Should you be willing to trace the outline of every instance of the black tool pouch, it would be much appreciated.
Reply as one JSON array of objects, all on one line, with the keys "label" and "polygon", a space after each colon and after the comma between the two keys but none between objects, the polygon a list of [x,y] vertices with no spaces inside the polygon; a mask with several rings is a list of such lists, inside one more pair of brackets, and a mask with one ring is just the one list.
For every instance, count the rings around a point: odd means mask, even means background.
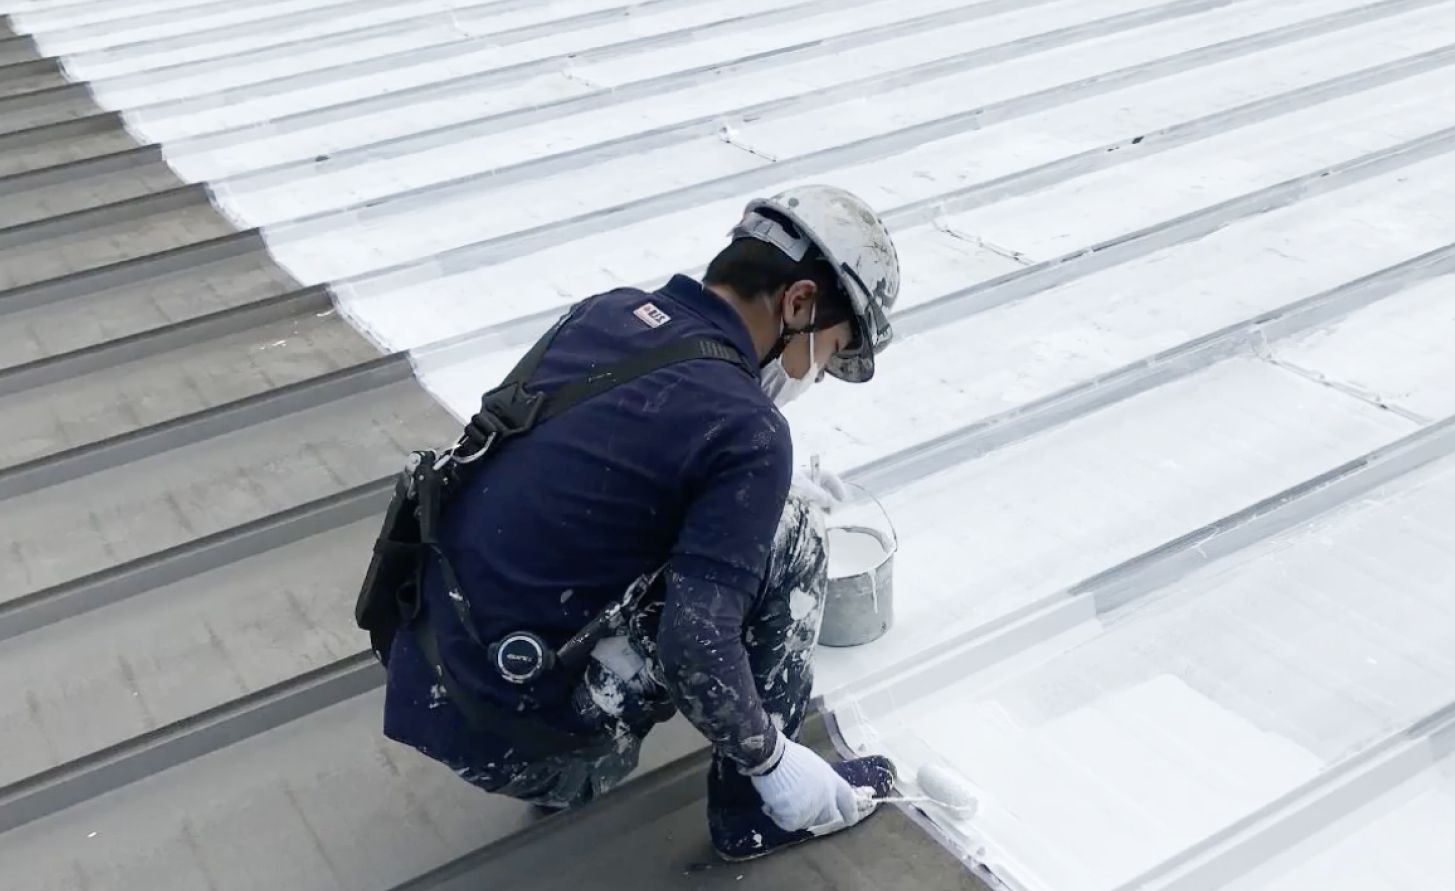
[{"label": "black tool pouch", "polygon": [[414,619],[419,610],[418,587],[422,554],[419,509],[415,475],[420,467],[436,460],[433,452],[416,452],[396,478],[393,497],[385,512],[381,529],[374,543],[372,556],[355,607],[356,625],[369,633],[372,649],[381,663],[387,665],[393,638],[401,626]]}]

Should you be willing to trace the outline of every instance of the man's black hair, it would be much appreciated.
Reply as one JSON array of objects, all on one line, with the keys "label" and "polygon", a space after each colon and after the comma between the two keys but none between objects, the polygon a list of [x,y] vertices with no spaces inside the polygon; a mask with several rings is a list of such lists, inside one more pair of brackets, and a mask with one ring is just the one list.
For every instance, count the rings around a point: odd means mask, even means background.
[{"label": "man's black hair", "polygon": [[[751,236],[735,239],[708,265],[703,284],[725,286],[744,299],[755,300],[770,297],[797,281],[808,280],[815,283],[818,295],[815,316],[815,327],[830,327],[853,317],[851,304],[834,269],[817,250],[811,249],[802,261],[796,262],[776,247]],[[796,236],[797,231],[788,220],[775,216],[776,220],[784,225]]]}]

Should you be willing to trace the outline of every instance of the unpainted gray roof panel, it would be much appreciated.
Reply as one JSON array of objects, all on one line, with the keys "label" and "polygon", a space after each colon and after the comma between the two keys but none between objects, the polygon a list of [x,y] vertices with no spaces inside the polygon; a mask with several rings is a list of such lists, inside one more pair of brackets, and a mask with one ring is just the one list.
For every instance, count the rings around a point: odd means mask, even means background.
[{"label": "unpainted gray roof panel", "polygon": [[377,353],[332,316],[333,310],[320,310],[264,323],[216,338],[199,339],[176,349],[151,351],[144,357],[0,397],[0,409],[13,436],[0,451],[0,467],[8,467],[129,433],[376,360]]},{"label": "unpainted gray roof panel", "polygon": [[[158,192],[186,186],[155,153],[141,152],[135,156],[108,160],[109,170],[104,170],[101,162],[69,170],[62,175],[44,169],[29,176],[16,175],[8,179],[7,195],[11,197],[0,210],[0,224],[7,228],[57,217]],[[124,169],[131,175],[114,175]]]}]

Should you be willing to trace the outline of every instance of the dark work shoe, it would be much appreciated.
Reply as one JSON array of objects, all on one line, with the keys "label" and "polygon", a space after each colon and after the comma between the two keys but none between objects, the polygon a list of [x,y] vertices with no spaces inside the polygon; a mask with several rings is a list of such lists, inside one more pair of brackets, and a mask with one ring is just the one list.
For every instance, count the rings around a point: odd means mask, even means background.
[{"label": "dark work shoe", "polygon": [[833,768],[854,788],[872,788],[875,798],[886,797],[893,793],[896,776],[896,770],[892,762],[886,756],[870,755],[833,764]]},{"label": "dark work shoe", "polygon": [[[749,805],[709,808],[709,828],[714,848],[721,858],[730,862],[739,862],[758,858],[782,849],[839,831],[850,826],[816,834],[810,830],[788,831],[781,828],[763,811],[760,802]],[[866,818],[875,810],[875,798],[889,796],[893,790],[895,775],[893,763],[883,756],[867,756],[833,764],[833,769],[856,789],[873,790],[861,793],[861,818],[854,825]]]}]

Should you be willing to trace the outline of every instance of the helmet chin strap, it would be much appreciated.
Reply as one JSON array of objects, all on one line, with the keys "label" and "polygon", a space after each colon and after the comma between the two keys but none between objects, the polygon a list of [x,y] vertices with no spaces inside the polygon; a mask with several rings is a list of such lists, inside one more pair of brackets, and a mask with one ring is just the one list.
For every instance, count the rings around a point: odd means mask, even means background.
[{"label": "helmet chin strap", "polygon": [[789,328],[785,322],[778,338],[774,345],[760,362],[760,369],[765,367],[781,357],[794,336],[814,332],[818,330],[814,320],[816,316],[817,305],[815,301],[809,324],[799,329]]},{"label": "helmet chin strap", "polygon": [[764,368],[782,356],[793,336],[805,332],[785,328],[773,346],[760,362],[760,368]]}]

